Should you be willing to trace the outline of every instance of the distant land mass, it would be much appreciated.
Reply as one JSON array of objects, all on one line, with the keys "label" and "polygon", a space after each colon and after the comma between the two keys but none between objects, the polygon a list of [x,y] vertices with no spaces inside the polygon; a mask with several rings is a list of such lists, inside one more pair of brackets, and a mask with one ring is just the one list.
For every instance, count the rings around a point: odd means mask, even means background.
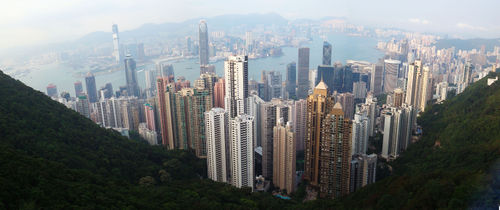
[{"label": "distant land mass", "polygon": [[436,49],[441,49],[455,47],[456,50],[465,50],[480,49],[484,44],[486,52],[487,51],[492,51],[495,45],[496,46],[500,46],[500,38],[492,39],[482,39],[478,38],[476,39],[441,39],[436,41],[438,42],[434,45],[438,48]]}]

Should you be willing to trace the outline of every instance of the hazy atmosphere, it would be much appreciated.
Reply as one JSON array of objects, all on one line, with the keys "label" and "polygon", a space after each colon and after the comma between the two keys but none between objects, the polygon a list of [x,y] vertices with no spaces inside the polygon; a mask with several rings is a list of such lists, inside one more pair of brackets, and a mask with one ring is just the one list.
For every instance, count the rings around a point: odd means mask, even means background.
[{"label": "hazy atmosphere", "polygon": [[268,0],[241,1],[237,3],[230,1],[199,1],[195,0],[177,1],[168,0],[164,1],[149,0],[141,1],[129,1],[107,0],[103,1],[89,0],[77,0],[67,1],[49,0],[43,1],[31,0],[9,1],[4,0],[0,9],[0,25],[2,29],[0,33],[0,49],[37,44],[54,43],[73,40],[93,31],[109,31],[110,25],[116,23],[120,25],[122,31],[130,30],[147,23],[181,22],[187,19],[209,17],[227,14],[276,13],[290,20],[306,18],[315,19],[326,17],[345,17],[348,21],[366,26],[387,27],[395,27],[412,31],[441,33],[450,35],[450,37],[475,38],[495,38],[500,36],[500,14],[497,10],[500,6],[500,1],[492,0],[481,0],[475,1],[457,0],[435,1],[431,0],[413,1],[386,0],[380,1],[342,1],[336,0],[328,1]]}]

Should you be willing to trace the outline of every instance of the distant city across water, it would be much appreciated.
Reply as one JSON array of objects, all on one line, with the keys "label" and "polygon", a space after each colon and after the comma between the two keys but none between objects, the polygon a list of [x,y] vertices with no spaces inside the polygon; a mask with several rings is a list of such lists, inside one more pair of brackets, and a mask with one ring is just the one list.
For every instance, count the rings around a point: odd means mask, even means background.
[{"label": "distant city across water", "polygon": [[[376,49],[377,39],[366,37],[350,36],[338,33],[326,35],[326,41],[330,42],[333,46],[332,53],[332,62],[340,61],[345,64],[347,60],[355,60],[372,62],[373,63],[384,56],[384,53]],[[85,83],[84,78],[77,78],[75,73],[83,70],[76,70],[64,64],[49,64],[51,65],[39,66],[38,70],[33,71],[21,77],[16,78],[35,89],[45,92],[48,84],[52,83],[56,85],[59,93],[63,91],[68,91],[74,97],[74,82],[79,81]],[[282,47],[283,55],[278,57],[269,57],[249,60],[249,79],[260,80],[262,70],[272,70],[281,72],[284,80],[286,65],[292,62],[297,62],[298,50],[294,47]],[[192,82],[199,77],[199,69],[198,58],[193,58],[189,59],[183,59],[170,62],[173,66],[176,77],[183,76]],[[124,69],[117,71],[96,75],[96,82],[97,88],[103,87],[107,83],[111,83],[115,92],[119,87],[125,85],[125,78]],[[315,69],[322,61],[322,48],[324,39],[319,36],[314,36],[312,42],[302,45],[310,48],[310,69]],[[155,64],[152,62],[138,68],[137,73],[139,84],[143,89],[145,86],[145,77],[144,70],[155,69]],[[223,76],[224,72],[223,65],[224,60],[214,63],[217,75]]]}]

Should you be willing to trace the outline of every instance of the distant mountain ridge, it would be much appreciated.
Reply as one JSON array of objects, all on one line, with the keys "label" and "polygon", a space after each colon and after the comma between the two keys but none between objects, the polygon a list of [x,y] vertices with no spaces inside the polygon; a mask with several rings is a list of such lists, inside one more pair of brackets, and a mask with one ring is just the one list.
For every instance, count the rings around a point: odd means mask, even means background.
[{"label": "distant mountain ridge", "polygon": [[[209,32],[221,30],[226,30],[230,28],[242,25],[246,27],[249,30],[258,25],[262,25],[269,26],[273,25],[280,26],[286,26],[288,20],[275,13],[268,13],[266,14],[245,14],[241,15],[237,14],[223,15],[205,18],[197,18],[175,23],[169,22],[157,24],[149,23],[143,25],[133,30],[120,31],[120,39],[124,40],[128,40],[136,38],[139,42],[141,37],[161,36],[165,37],[172,36],[180,36],[197,35],[198,31],[198,24],[200,20],[204,19],[207,21]],[[86,44],[96,44],[109,43],[112,35],[111,30],[111,24],[109,32],[97,31],[86,35],[74,41],[75,44],[85,43]],[[120,27],[119,22],[117,27]]]}]

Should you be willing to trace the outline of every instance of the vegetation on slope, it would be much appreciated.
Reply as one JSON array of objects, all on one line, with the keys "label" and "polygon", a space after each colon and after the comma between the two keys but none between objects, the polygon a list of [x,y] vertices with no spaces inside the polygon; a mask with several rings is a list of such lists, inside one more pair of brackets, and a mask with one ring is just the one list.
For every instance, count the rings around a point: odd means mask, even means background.
[{"label": "vegetation on slope", "polygon": [[397,208],[443,208],[496,207],[499,199],[498,167],[491,167],[500,156],[500,82],[488,87],[484,79],[474,84],[463,93],[439,105],[433,105],[418,119],[424,130],[423,137],[397,160],[390,163],[394,170],[392,176],[339,200],[320,200],[303,203],[299,201],[304,188],[290,201],[280,200],[267,193],[250,193],[248,189],[236,189],[226,184],[216,183],[206,179],[206,167],[204,161],[185,151],[167,151],[160,147],[152,147],[145,143],[127,139],[112,131],[101,128],[82,116],[0,72],[0,209],[27,208],[51,208],[179,209],[265,209],[344,208],[348,209],[359,208],[392,209]]},{"label": "vegetation on slope", "polygon": [[[364,208],[369,207],[379,209],[435,209],[439,208],[460,209],[471,207],[486,208],[497,208],[500,201],[500,187],[499,182],[500,174],[490,170],[500,158],[500,81],[487,87],[485,78],[469,86],[464,92],[446,101],[442,104],[436,104],[429,107],[418,120],[423,129],[423,135],[419,142],[413,144],[396,161],[388,163],[393,166],[393,174],[385,179],[337,201],[320,201],[310,205],[314,207],[325,207]],[[493,73],[489,76],[498,75]]]}]

